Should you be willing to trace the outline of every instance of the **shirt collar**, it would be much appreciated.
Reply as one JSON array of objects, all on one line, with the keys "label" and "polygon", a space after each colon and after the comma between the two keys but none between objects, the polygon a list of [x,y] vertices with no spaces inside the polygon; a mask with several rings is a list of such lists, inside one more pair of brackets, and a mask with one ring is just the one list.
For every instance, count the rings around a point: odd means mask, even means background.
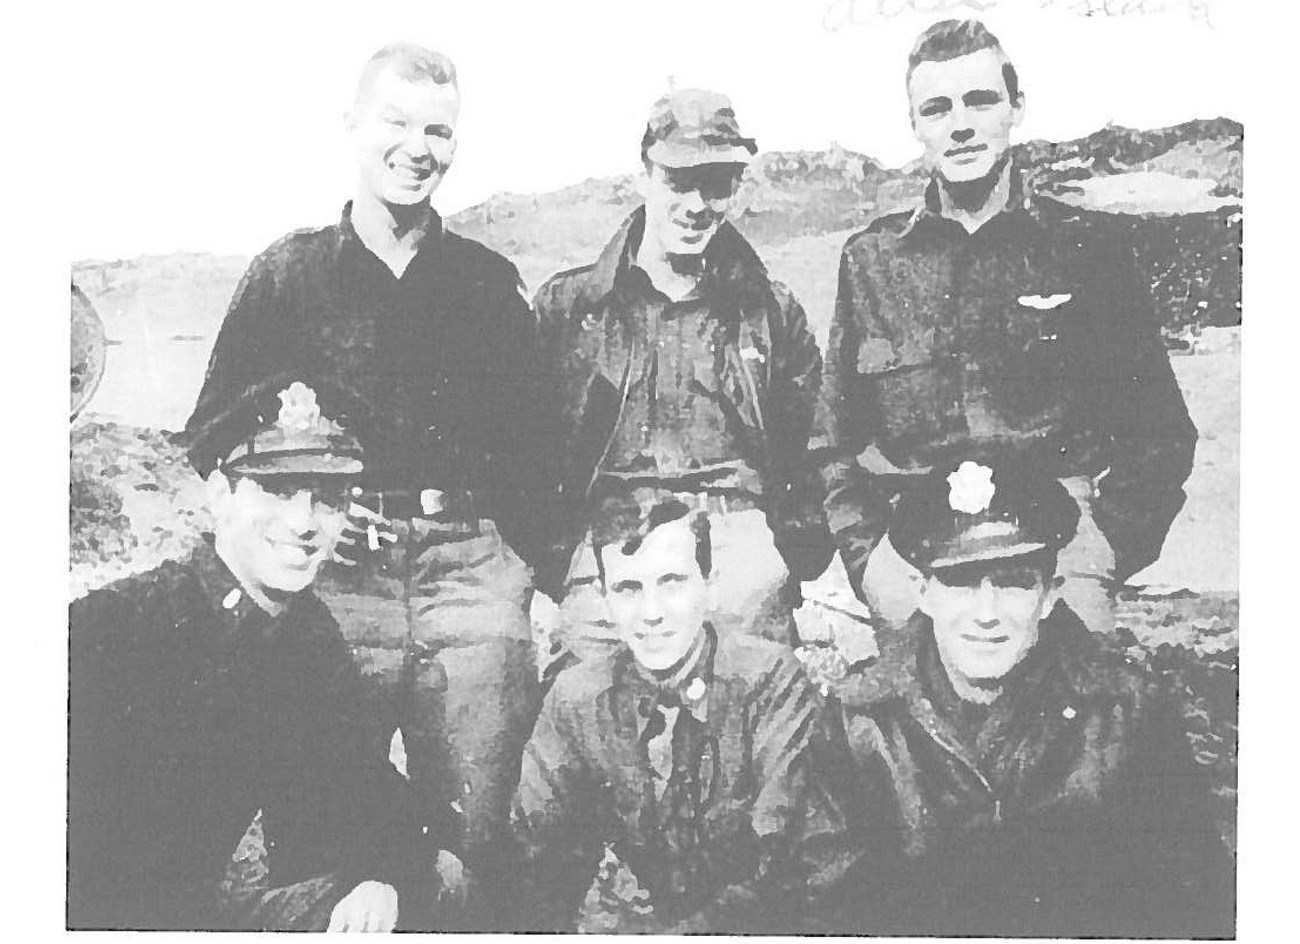
[{"label": "shirt collar", "polygon": [[713,680],[714,661],[717,649],[717,635],[711,624],[706,623],[700,645],[692,657],[666,679],[656,678],[638,665],[628,649],[633,687],[637,696],[638,710],[643,720],[655,706],[684,707],[702,723],[708,718],[708,696]]},{"label": "shirt collar", "polygon": [[[351,218],[354,201],[349,200],[344,204],[339,223],[339,228],[343,246],[369,253],[372,252],[359,237]],[[431,221],[430,226],[416,253],[417,257],[436,246],[441,240],[445,232],[444,222],[436,210],[431,208]]]},{"label": "shirt collar", "polygon": [[[987,226],[1002,215],[1023,212],[1032,212],[1032,194],[1024,179],[1028,168],[1017,152],[1013,152],[1010,164],[1010,187],[1006,206],[983,226]],[[956,222],[942,216],[939,190],[940,182],[937,172],[932,174],[924,190],[921,202],[915,207],[898,237],[905,238],[926,221]]]},{"label": "shirt collar", "polygon": [[[646,212],[643,204],[628,216],[598,257],[591,270],[587,283],[591,304],[599,304],[613,294],[634,301],[644,300],[657,291],[644,271],[634,261],[644,233]],[[724,222],[712,238],[704,254],[704,269],[698,292],[692,296],[707,300],[719,291],[727,291],[743,285],[766,284],[768,277],[766,268],[752,247],[730,223]]]}]

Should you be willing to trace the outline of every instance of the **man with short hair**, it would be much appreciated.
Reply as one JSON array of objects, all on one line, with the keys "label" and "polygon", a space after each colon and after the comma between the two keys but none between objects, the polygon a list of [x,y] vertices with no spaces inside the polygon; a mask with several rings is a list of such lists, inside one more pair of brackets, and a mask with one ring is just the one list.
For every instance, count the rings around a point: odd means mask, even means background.
[{"label": "man with short hair", "polygon": [[[310,589],[345,530],[349,487],[364,471],[359,443],[346,426],[367,414],[347,391],[280,375],[243,393],[199,430],[199,441],[222,458],[205,483],[213,531],[191,556],[98,590],[72,604],[70,617],[69,854],[68,925],[75,928],[392,930],[401,907],[413,913],[421,896],[433,897],[436,841],[451,839],[445,826],[425,832],[400,777],[387,761],[387,743],[377,725],[360,714],[360,679],[336,622]],[[267,855],[261,883],[219,908],[217,888],[237,840],[259,809]]]},{"label": "man with short hair", "polygon": [[885,533],[891,504],[919,475],[957,455],[1026,463],[1063,481],[1082,511],[1075,541],[1061,552],[1062,595],[1094,632],[1113,631],[1112,588],[1153,562],[1185,497],[1181,487],[1191,471],[1196,436],[1151,313],[1150,300],[1126,248],[1087,234],[1065,206],[1029,193],[1009,141],[1026,108],[1016,71],[996,38],[977,20],[946,20],[924,31],[909,58],[907,81],[911,122],[932,175],[920,207],[883,216],[845,243],[814,449],[820,450],[828,516],[854,587],[885,625],[902,625],[917,607],[918,574],[897,555]]},{"label": "man with short hair", "polygon": [[863,853],[843,885],[839,912],[827,913],[827,930],[911,935],[1080,936],[1231,936],[1233,865],[1210,816],[1207,784],[1192,760],[1177,701],[1131,661],[1112,638],[1090,633],[1060,598],[1057,555],[1072,540],[1081,512],[1060,482],[1031,470],[965,461],[934,470],[904,495],[890,524],[892,546],[922,575],[919,611],[874,664],[847,678],[827,707],[828,726],[845,759],[834,787]]},{"label": "man with short hair", "polygon": [[[545,485],[536,466],[536,326],[515,267],[497,253],[446,230],[430,200],[454,159],[461,100],[454,67],[445,55],[406,43],[378,51],[363,71],[346,125],[357,169],[356,186],[338,224],[289,234],[254,259],[237,291],[215,344],[202,391],[186,432],[200,430],[227,395],[263,373],[292,368],[329,370],[364,392],[377,408],[359,432],[369,457],[355,500],[347,567],[325,573],[321,596],[335,613],[380,701],[386,723],[400,727],[413,783],[426,794],[430,816],[450,805],[462,813],[465,862],[480,872],[490,866],[492,844],[504,825],[518,760],[540,700],[527,607],[531,576],[521,556],[532,557],[534,490]],[[200,472],[210,469],[215,456],[197,441],[189,451]]]},{"label": "man with short hair", "polygon": [[773,931],[796,926],[807,874],[804,851],[838,832],[838,821],[811,802],[810,767],[818,697],[789,648],[741,633],[721,634],[706,620],[714,584],[709,515],[661,492],[641,496],[641,504],[612,499],[595,519],[593,538],[602,584],[623,646],[583,660],[557,676],[526,749],[515,805],[515,827],[524,865],[519,903],[527,930],[570,931],[597,870],[619,864],[633,877],[618,896],[619,881],[603,882],[604,901],[586,903],[603,914],[605,931]]},{"label": "man with short hair", "polygon": [[742,133],[728,98],[715,92],[686,88],[664,96],[654,105],[641,143],[643,205],[630,215],[595,263],[555,275],[536,294],[549,368],[561,385],[551,439],[558,454],[553,474],[560,500],[549,579],[539,585],[564,603],[562,633],[576,653],[596,652],[618,641],[601,606],[595,558],[583,532],[592,504],[645,487],[665,489],[711,513],[720,632],[748,631],[783,640],[792,638],[791,591],[823,570],[833,550],[821,522],[820,499],[805,452],[822,362],[802,309],[785,286],[773,279],[753,249],[726,218],[756,143]]}]

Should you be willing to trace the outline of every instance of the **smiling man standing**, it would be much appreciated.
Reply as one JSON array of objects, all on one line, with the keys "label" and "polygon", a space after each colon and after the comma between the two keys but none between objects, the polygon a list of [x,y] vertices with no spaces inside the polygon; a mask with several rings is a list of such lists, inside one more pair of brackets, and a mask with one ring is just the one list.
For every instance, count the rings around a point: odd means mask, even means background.
[{"label": "smiling man standing", "polygon": [[798,301],[773,278],[748,241],[726,220],[757,144],[743,133],[728,97],[715,92],[685,88],[662,97],[653,107],[641,143],[643,206],[633,211],[594,263],[553,276],[536,294],[549,372],[560,379],[559,427],[549,438],[560,454],[554,470],[562,508],[547,592],[564,601],[562,635],[579,655],[617,641],[600,609],[596,562],[583,533],[592,504],[642,488],[664,488],[711,514],[718,607],[714,615],[719,632],[749,631],[786,641],[791,633],[789,590],[822,572],[832,553],[805,449],[821,375],[821,357]]},{"label": "smiling man standing", "polygon": [[827,517],[856,590],[885,624],[898,626],[916,609],[919,575],[897,555],[885,533],[891,504],[918,476],[958,455],[1024,462],[1063,481],[1083,514],[1075,539],[1060,555],[1064,598],[1094,632],[1113,630],[1112,588],[1154,561],[1185,498],[1182,486],[1191,471],[1196,435],[1161,343],[1147,291],[1122,240],[1090,236],[1066,206],[1030,193],[1009,141],[1027,107],[1016,70],[997,39],[977,20],[945,20],[924,31],[908,59],[907,84],[911,123],[932,176],[919,207],[881,217],[847,242],[843,251],[814,448],[821,450]]},{"label": "smiling man standing", "polygon": [[846,909],[826,927],[841,933],[1063,937],[1225,936],[1231,934],[1233,862],[1210,816],[1208,783],[1193,761],[1178,700],[1129,658],[1113,638],[1090,633],[1060,598],[1057,555],[1072,540],[1080,514],[1077,503],[1058,481],[1024,469],[965,460],[929,473],[901,499],[888,533],[899,555],[921,574],[919,611],[874,664],[842,682],[826,712],[842,757],[843,798],[865,852],[845,886]]},{"label": "smiling man standing", "polygon": [[[527,610],[531,529],[529,492],[540,484],[536,463],[533,379],[537,370],[535,322],[514,266],[499,254],[446,230],[430,200],[453,161],[461,100],[454,65],[441,53],[399,43],[376,52],[362,72],[346,125],[356,164],[356,186],[338,224],[286,235],[255,259],[237,290],[214,346],[206,379],[186,432],[201,430],[219,404],[258,375],[286,369],[321,370],[346,379],[377,406],[359,433],[369,458],[355,500],[348,568],[333,568],[321,591],[374,684],[386,722],[400,728],[413,781],[426,794],[430,817],[438,820],[449,807],[462,816],[465,860],[480,873],[489,866],[492,840],[503,824],[520,754],[539,703]],[[199,471],[210,469],[216,456],[196,439],[189,453]]]}]

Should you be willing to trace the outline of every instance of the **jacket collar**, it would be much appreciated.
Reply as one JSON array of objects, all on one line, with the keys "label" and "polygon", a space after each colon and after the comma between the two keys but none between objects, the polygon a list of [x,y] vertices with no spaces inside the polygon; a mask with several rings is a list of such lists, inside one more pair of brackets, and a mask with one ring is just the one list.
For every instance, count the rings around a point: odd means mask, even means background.
[{"label": "jacket collar", "polygon": [[215,540],[213,534],[205,534],[195,550],[191,559],[205,597],[213,612],[224,620],[237,625],[258,614],[267,615],[254,601],[223,561],[215,549]]},{"label": "jacket collar", "polygon": [[[1080,697],[1115,697],[1129,689],[1122,672],[1104,653],[1100,642],[1064,603],[1059,602],[1040,623],[1040,636],[1026,673],[1020,677],[1019,684],[1033,686],[1049,676],[1061,679],[1071,692]],[[913,705],[929,699],[921,680],[922,662],[935,657],[932,624],[929,618],[918,613],[906,627],[882,646],[878,661],[861,672],[855,673],[838,686],[839,701],[852,710],[869,710],[891,700],[901,699]]]},{"label": "jacket collar", "polygon": [[[342,246],[355,251],[372,252],[364,243],[356,230],[352,220],[353,201],[348,200],[344,205],[338,226]],[[420,256],[440,244],[445,233],[444,221],[437,211],[431,208],[432,217],[429,229],[421,243],[416,255]]]},{"label": "jacket collar", "polygon": [[[598,257],[585,283],[582,301],[586,311],[594,310],[612,296],[631,301],[642,300],[653,287],[644,273],[635,263],[635,255],[644,233],[646,212],[643,204],[629,215]],[[704,252],[704,272],[699,293],[712,304],[720,293],[737,294],[746,286],[768,285],[769,277],[766,267],[746,239],[728,222],[723,222]]]},{"label": "jacket collar", "polygon": [[668,679],[657,679],[638,665],[629,648],[624,647],[619,651],[620,668],[636,701],[639,714],[644,718],[655,704],[684,707],[702,722],[708,719],[708,696],[713,689],[714,664],[718,648],[717,634],[711,624],[706,623],[702,643],[691,659]]},{"label": "jacket collar", "polygon": [[[1025,185],[1025,177],[1029,169],[1025,159],[1017,148],[1012,154],[1010,165],[1010,190],[1005,208],[984,224],[985,227],[1005,214],[1034,213],[1033,193]],[[940,184],[937,173],[933,173],[924,191],[921,202],[917,205],[900,233],[898,238],[905,238],[926,221],[946,221],[942,214],[939,190]]]}]

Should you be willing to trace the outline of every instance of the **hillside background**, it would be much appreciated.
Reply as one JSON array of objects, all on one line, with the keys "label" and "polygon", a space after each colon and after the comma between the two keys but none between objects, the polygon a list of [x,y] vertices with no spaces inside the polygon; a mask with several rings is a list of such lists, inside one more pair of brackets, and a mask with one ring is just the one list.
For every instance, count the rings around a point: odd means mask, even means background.
[{"label": "hillside background", "polygon": [[[1081,223],[1129,242],[1151,290],[1182,387],[1201,436],[1187,502],[1158,563],[1136,579],[1155,588],[1235,591],[1236,582],[1242,171],[1242,127],[1220,117],[1147,132],[1111,126],[1073,142],[1025,142],[1032,188],[1074,207]],[[216,332],[247,257],[176,253],[112,261],[90,260],[73,263],[73,277],[103,317],[110,343],[104,381],[74,431],[74,471],[98,469],[123,451],[120,441],[142,430],[177,430],[183,425],[197,394]],[[838,256],[845,239],[876,216],[915,202],[927,179],[916,167],[885,168],[869,157],[834,146],[824,151],[762,152],[748,171],[732,217],[779,278],[789,284],[804,305],[819,343],[825,344],[833,303]],[[501,194],[449,218],[448,225],[513,259],[531,290],[556,271],[591,261],[639,199],[631,176],[587,180],[554,192],[527,195]],[[116,567],[74,558],[74,591],[101,583]],[[112,486],[128,507],[165,495]],[[74,477],[73,489],[103,488],[113,476]]]}]

